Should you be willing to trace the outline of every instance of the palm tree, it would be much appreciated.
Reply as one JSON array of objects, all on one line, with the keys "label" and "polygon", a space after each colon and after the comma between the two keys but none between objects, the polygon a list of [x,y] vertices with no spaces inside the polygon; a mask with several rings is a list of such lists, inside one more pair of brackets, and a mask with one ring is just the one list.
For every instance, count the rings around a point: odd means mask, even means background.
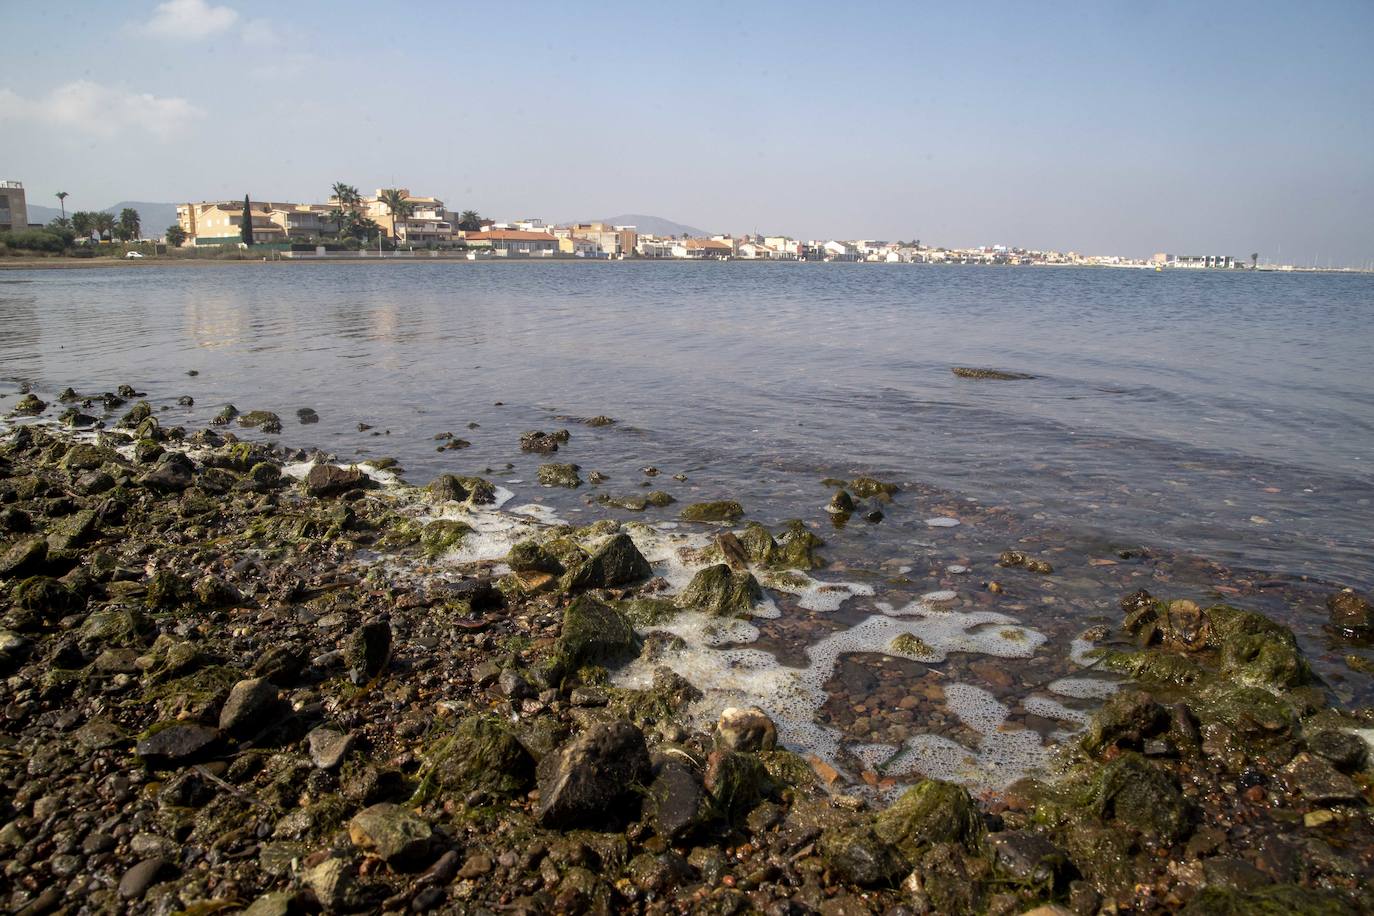
[{"label": "palm tree", "polygon": [[393,239],[399,241],[400,233],[397,227],[398,223],[403,225],[406,218],[412,214],[414,209],[413,204],[407,199],[406,194],[402,189],[392,188],[382,190],[379,195],[380,201],[387,206],[393,221],[392,233]]},{"label": "palm tree", "polygon": [[72,227],[78,236],[85,239],[89,239],[94,228],[94,214],[87,211],[76,211],[71,218]]},{"label": "palm tree", "polygon": [[119,221],[118,234],[122,240],[137,239],[141,233],[140,217],[136,209],[130,208],[123,208],[120,214]]},{"label": "palm tree", "polygon": [[171,224],[165,232],[165,237],[167,244],[173,247],[179,247],[183,245],[187,238],[186,230],[178,224]]},{"label": "palm tree", "polygon": [[62,217],[65,221],[65,199],[68,195],[68,192],[60,191],[55,195],[59,200],[61,208]]},{"label": "palm tree", "polygon": [[1257,269],[1257,262],[1259,255],[1256,251],[1255,253],[1251,253],[1250,258],[1252,262],[1252,270]]},{"label": "palm tree", "polygon": [[92,214],[94,230],[99,233],[102,239],[112,237],[114,231],[115,223],[113,215],[107,212],[101,211]]},{"label": "palm tree", "polygon": [[469,209],[461,212],[459,216],[458,224],[457,228],[466,231],[475,231],[481,229],[481,216],[477,211]]}]

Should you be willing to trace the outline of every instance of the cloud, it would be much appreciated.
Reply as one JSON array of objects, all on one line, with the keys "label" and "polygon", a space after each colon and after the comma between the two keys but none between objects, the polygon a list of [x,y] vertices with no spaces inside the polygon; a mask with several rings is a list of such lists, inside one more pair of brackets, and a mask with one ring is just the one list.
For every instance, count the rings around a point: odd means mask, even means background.
[{"label": "cloud", "polygon": [[186,99],[126,91],[82,80],[56,87],[45,96],[27,99],[8,89],[0,89],[0,125],[10,121],[28,121],[108,138],[127,131],[142,131],[164,140],[177,133],[190,121],[204,116],[204,112]]},{"label": "cloud", "polygon": [[204,0],[168,0],[156,7],[152,17],[141,28],[145,33],[163,38],[174,39],[202,39],[229,29],[239,20],[239,12],[227,6],[212,6]]},{"label": "cloud", "polygon": [[241,38],[247,44],[267,48],[275,47],[280,42],[280,38],[269,20],[259,18],[245,22],[240,31]]}]

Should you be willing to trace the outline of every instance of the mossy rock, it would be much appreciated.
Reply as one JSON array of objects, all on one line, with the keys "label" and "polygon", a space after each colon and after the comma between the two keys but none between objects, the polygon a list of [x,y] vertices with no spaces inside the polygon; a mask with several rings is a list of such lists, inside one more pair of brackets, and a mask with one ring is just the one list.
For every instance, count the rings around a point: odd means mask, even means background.
[{"label": "mossy rock", "polygon": [[576,464],[563,464],[551,463],[542,465],[538,470],[537,478],[540,484],[547,486],[570,488],[578,488],[583,482],[579,475],[580,466]]},{"label": "mossy rock", "polygon": [[1355,916],[1360,910],[1343,896],[1330,891],[1289,884],[1278,884],[1251,890],[1243,890],[1218,886],[1206,887],[1196,894],[1180,912],[1186,916]]},{"label": "mossy rock", "polygon": [[722,563],[707,567],[697,572],[680,597],[681,606],[701,611],[714,616],[735,617],[748,617],[753,605],[763,597],[758,581],[749,572],[732,570],[728,565]]},{"label": "mossy rock", "polygon": [[627,585],[649,578],[653,575],[653,569],[640,552],[629,535],[617,532],[600,545],[586,561],[568,575],[567,587],[571,591],[578,591],[594,588],[604,588]]},{"label": "mossy rock", "polygon": [[817,846],[822,861],[843,880],[865,886],[895,886],[907,873],[910,867],[891,846],[884,841],[867,824],[827,829],[822,833]]},{"label": "mossy rock", "polygon": [[154,703],[160,718],[175,719],[182,717],[193,720],[216,714],[227,698],[234,685],[245,676],[241,670],[222,665],[213,665],[196,670],[189,674],[160,684],[152,684],[144,692],[141,703]]},{"label": "mossy rock", "polygon": [[1197,661],[1171,651],[1159,649],[1145,649],[1133,651],[1108,651],[1103,653],[1098,664],[1102,669],[1127,675],[1143,683],[1182,686],[1197,684],[1207,678],[1207,672]]},{"label": "mossy rock", "polygon": [[1169,726],[1168,711],[1147,692],[1127,690],[1113,695],[1093,716],[1086,734],[1080,744],[1087,753],[1096,754],[1108,746],[1119,745],[1138,749],[1145,737],[1156,734]]},{"label": "mossy rock", "polygon": [[548,548],[534,540],[528,539],[513,544],[505,559],[506,564],[515,572],[542,572],[560,576],[565,570],[561,562]]},{"label": "mossy rock", "polygon": [[576,599],[564,612],[562,630],[556,645],[550,672],[555,682],[587,665],[614,665],[632,658],[638,650],[638,641],[629,620],[618,611],[584,594]]},{"label": "mossy rock", "polygon": [[90,614],[82,624],[78,632],[78,637],[82,642],[99,647],[125,647],[139,644],[152,629],[151,621],[137,608],[114,606],[98,610]]},{"label": "mossy rock", "polygon": [[686,521],[703,522],[734,522],[743,516],[744,510],[738,502],[730,500],[715,501],[691,504],[684,507],[681,512],[680,517]]},{"label": "mossy rock", "polygon": [[499,796],[515,795],[528,789],[534,780],[535,762],[508,723],[499,717],[482,715],[464,718],[453,732],[430,744],[423,756],[425,764],[421,774],[417,800],[427,800],[439,793],[460,799],[477,790]]},{"label": "mossy rock", "polygon": [[976,805],[966,789],[949,783],[927,779],[911,787],[894,803],[875,817],[874,831],[884,840],[914,861],[922,849],[941,842],[955,842],[972,851],[977,848],[984,831]]},{"label": "mossy rock", "polygon": [[728,823],[738,823],[753,808],[775,792],[775,787],[766,767],[756,754],[736,751],[715,751],[708,761],[705,782],[712,799],[712,807],[717,817]]},{"label": "mossy rock", "polygon": [[[702,693],[685,678],[665,666],[655,670],[651,687],[643,690],[610,687],[608,708],[613,715],[628,719],[641,728],[647,728],[659,723],[676,719],[689,704],[702,698]],[[596,677],[605,675],[604,669],[595,670],[583,668],[579,675],[584,683],[594,683]]]},{"label": "mossy rock", "polygon": [[496,494],[495,486],[481,477],[441,474],[426,486],[426,491],[432,499],[443,501],[469,502],[474,505],[483,505],[495,502]]},{"label": "mossy rock", "polygon": [[776,784],[794,788],[808,788],[814,786],[819,782],[815,771],[805,759],[795,752],[784,749],[775,749],[757,752],[758,757]]},{"label": "mossy rock", "polygon": [[936,656],[936,651],[927,643],[912,633],[902,633],[891,639],[890,648],[896,653],[903,655],[928,658]]},{"label": "mossy rock", "polygon": [[17,609],[35,614],[46,620],[56,620],[71,614],[78,613],[85,609],[86,601],[77,591],[67,584],[48,576],[31,576],[21,581],[11,589],[10,600]]},{"label": "mossy rock", "polygon": [[671,620],[681,612],[681,607],[671,600],[648,597],[642,597],[620,602],[615,605],[636,627],[645,628],[656,626]]},{"label": "mossy rock", "polygon": [[1287,700],[1262,687],[1241,686],[1218,681],[1207,684],[1192,698],[1189,705],[1204,726],[1220,725],[1233,731],[1245,745],[1264,745],[1294,737],[1299,727],[1299,714]]},{"label": "mossy rock", "polygon": [[437,558],[461,545],[463,538],[473,530],[471,526],[463,522],[455,520],[436,520],[424,525],[420,532],[419,543],[424,554],[431,558]]},{"label": "mossy rock", "polygon": [[146,401],[138,401],[117,423],[118,428],[135,429],[152,415],[151,405]]},{"label": "mossy rock", "polygon": [[1216,605],[1204,611],[1211,625],[1212,641],[1216,643],[1220,654],[1220,669],[1223,676],[1240,684],[1277,689],[1296,687],[1309,683],[1312,677],[1310,668],[1303,656],[1292,631],[1260,614],[1224,605]]},{"label": "mossy rock", "polygon": [[777,538],[764,526],[755,522],[750,522],[737,538],[750,563],[755,566],[773,570],[810,570],[823,565],[814,551],[825,543],[798,519],[787,522],[786,530]]},{"label": "mossy rock", "polygon": [[900,487],[896,484],[880,481],[875,478],[866,476],[860,476],[849,482],[849,488],[855,497],[865,499],[876,497],[889,499],[900,492]]},{"label": "mossy rock", "polygon": [[1184,838],[1191,832],[1193,816],[1192,806],[1183,796],[1173,777],[1138,754],[1126,753],[1102,767],[1097,775],[1092,790],[1091,806],[1094,813],[1103,822],[1111,820],[1136,828],[1148,841],[1168,846]]},{"label": "mossy rock", "polygon": [[155,571],[147,584],[146,604],[152,609],[167,609],[179,607],[189,602],[194,597],[192,585],[185,578],[170,570],[163,569]]}]

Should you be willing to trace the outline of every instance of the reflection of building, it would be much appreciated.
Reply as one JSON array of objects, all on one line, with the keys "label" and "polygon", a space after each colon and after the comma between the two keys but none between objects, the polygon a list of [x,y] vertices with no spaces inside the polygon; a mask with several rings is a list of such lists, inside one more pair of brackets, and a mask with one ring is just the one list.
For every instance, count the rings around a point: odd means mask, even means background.
[{"label": "reflection of building", "polygon": [[0,180],[0,231],[21,230],[28,228],[28,218],[25,192],[21,181]]},{"label": "reflection of building", "polygon": [[394,240],[405,243],[451,242],[453,238],[453,226],[445,210],[443,201],[433,197],[419,197],[411,195],[409,189],[401,188],[402,193],[412,209],[411,214],[397,221],[393,219],[389,208],[382,199],[383,189],[378,189],[373,197],[363,199],[362,204],[366,216],[381,225]]},{"label": "reflection of building", "polygon": [[[331,208],[325,205],[276,202],[250,202],[249,208],[255,243],[279,243],[308,240],[337,234],[338,226],[329,216]],[[242,201],[224,201],[180,204],[177,208],[178,224],[187,234],[187,245],[209,245],[236,244],[240,242],[244,206]]]}]

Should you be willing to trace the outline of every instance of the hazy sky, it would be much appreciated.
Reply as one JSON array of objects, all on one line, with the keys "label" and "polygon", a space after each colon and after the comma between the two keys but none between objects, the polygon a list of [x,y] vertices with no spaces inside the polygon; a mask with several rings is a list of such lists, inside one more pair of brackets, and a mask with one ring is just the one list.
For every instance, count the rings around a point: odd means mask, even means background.
[{"label": "hazy sky", "polygon": [[121,200],[181,201],[230,197],[323,200],[335,180],[366,190],[398,184],[498,218],[575,219],[634,212],[659,215],[714,231],[784,233],[809,237],[921,238],[926,244],[1008,244],[1142,255],[1158,251],[1211,252],[1364,265],[1374,249],[1374,3],[989,3],[779,2],[421,3],[201,0],[22,3],[0,0],[7,56],[0,78],[0,177],[23,180],[32,202],[54,206],[53,192],[69,191],[68,209],[99,208]]}]

